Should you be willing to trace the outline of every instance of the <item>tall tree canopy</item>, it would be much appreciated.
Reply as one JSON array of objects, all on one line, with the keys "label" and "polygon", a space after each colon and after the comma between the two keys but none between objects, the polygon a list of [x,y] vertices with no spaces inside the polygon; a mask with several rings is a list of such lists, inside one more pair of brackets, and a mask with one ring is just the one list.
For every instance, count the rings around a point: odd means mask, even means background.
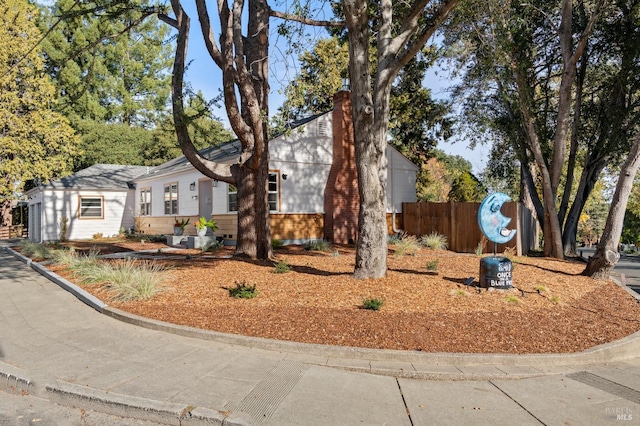
[{"label": "tall tree canopy", "polygon": [[[560,257],[574,248],[578,219],[590,192],[604,166],[629,150],[637,108],[638,97],[632,70],[637,66],[637,1],[581,3],[564,0],[560,4],[541,0],[536,3],[516,3],[500,0],[486,2],[465,2],[454,25],[447,28],[446,43],[453,47],[455,62],[453,69],[461,70],[462,81],[457,92],[463,102],[466,122],[471,123],[476,134],[488,129],[499,141],[505,152],[511,152],[521,165],[520,170],[525,187],[544,229],[545,254]],[[577,190],[574,184],[574,176],[582,169]],[[582,167],[578,168],[578,160],[582,160]]]},{"label": "tall tree canopy", "polygon": [[0,51],[0,188],[1,217],[5,219],[10,200],[15,199],[17,193],[22,191],[26,183],[33,180],[47,181],[71,171],[73,157],[78,154],[78,140],[68,122],[63,116],[53,110],[56,104],[55,89],[48,76],[43,72],[44,62],[40,50],[36,47],[41,35],[36,24],[37,10],[26,0],[0,0],[0,43],[3,47]]},{"label": "tall tree canopy", "polygon": [[[437,143],[451,136],[452,121],[450,117],[450,106],[448,102],[432,99],[430,90],[423,85],[427,69],[432,65],[436,55],[432,48],[424,48],[401,70],[392,88],[390,96],[389,141],[392,145],[419,166],[430,156],[429,152]],[[311,50],[306,50],[299,55],[300,71],[286,87],[284,91],[286,97],[274,120],[278,126],[284,126],[293,120],[328,111],[332,108],[333,94],[342,89],[343,78],[348,77],[349,54],[348,43],[336,37],[319,40]],[[373,45],[370,57],[372,71],[375,71],[375,55],[376,49]]]},{"label": "tall tree canopy", "polygon": [[145,0],[117,1],[92,0],[80,3],[73,0],[59,0],[50,8],[44,8],[45,16],[41,23],[43,30],[53,28],[43,41],[43,49],[47,58],[47,71],[54,79],[61,102],[61,111],[75,122],[79,119],[152,127],[166,114],[170,89],[170,68],[174,49],[169,40],[169,28],[161,24],[154,14],[157,10]]}]

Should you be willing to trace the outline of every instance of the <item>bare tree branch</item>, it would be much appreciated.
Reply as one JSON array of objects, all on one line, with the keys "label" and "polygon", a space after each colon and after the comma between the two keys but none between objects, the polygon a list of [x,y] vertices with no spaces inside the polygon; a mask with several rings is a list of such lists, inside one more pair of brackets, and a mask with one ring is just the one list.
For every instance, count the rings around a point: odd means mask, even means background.
[{"label": "bare tree branch", "polygon": [[297,22],[312,26],[333,27],[343,27],[346,25],[344,21],[335,21],[317,20],[303,17],[299,15],[292,14],[284,12],[277,11],[270,9],[270,16],[278,18],[285,20]]}]

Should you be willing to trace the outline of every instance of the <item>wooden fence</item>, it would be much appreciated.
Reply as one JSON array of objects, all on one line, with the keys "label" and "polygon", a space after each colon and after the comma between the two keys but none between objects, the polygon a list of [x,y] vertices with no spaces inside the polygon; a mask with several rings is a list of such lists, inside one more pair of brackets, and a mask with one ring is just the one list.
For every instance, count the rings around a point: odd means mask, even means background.
[{"label": "wooden fence", "polygon": [[[471,202],[457,203],[402,203],[403,229],[407,234],[419,236],[435,232],[447,236],[449,250],[461,253],[474,253],[479,244],[483,239],[483,235],[479,227],[477,217],[480,204]],[[506,248],[515,248],[518,255],[526,255],[529,251],[538,247],[538,223],[531,211],[519,203],[511,202],[504,204],[501,211],[504,216],[512,218],[509,229],[517,229],[516,236],[506,244],[498,244],[496,251],[501,254]],[[486,241],[483,252],[490,253],[494,251],[494,242]]]},{"label": "wooden fence", "polygon": [[0,226],[0,240],[19,238],[23,237],[26,238],[28,237],[27,228],[22,225],[11,225],[9,226]]}]

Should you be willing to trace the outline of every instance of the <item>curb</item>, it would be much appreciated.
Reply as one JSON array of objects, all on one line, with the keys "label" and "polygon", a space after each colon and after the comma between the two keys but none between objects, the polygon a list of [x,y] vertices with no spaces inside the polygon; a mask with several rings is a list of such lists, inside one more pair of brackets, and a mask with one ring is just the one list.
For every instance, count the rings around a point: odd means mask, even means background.
[{"label": "curb", "polygon": [[231,415],[207,408],[168,402],[164,402],[115,393],[70,383],[58,380],[54,386],[45,386],[50,401],[65,406],[79,407],[126,418],[132,418],[164,424],[180,426],[218,425],[233,426],[245,426],[249,424]]},{"label": "curb", "polygon": [[[313,357],[345,358],[354,360],[391,361],[433,365],[474,366],[549,367],[577,366],[603,362],[620,361],[635,358],[640,351],[640,331],[619,340],[594,347],[581,352],[558,354],[513,354],[437,353],[324,345],[277,340],[224,333],[168,323],[139,316],[110,307],[81,288],[50,271],[37,262],[30,262],[32,268],[55,283],[73,294],[85,303],[107,316],[133,325],[183,336],[233,345],[306,355]],[[398,375],[405,374],[398,369],[389,369],[377,368],[374,374]],[[7,251],[27,263],[30,259],[5,246]],[[356,366],[357,371],[362,371],[361,366]],[[366,371],[371,373],[375,371],[370,369]]]},{"label": "curb", "polygon": [[0,390],[4,391],[11,394],[20,395],[26,393],[35,394],[35,386],[31,379],[29,379],[26,371],[11,365],[4,363],[0,361]]},{"label": "curb", "polygon": [[[307,355],[315,357],[344,358],[356,360],[385,361],[394,361],[421,364],[463,366],[504,366],[523,367],[576,366],[602,362],[619,361],[635,358],[640,351],[640,331],[622,339],[594,347],[581,352],[562,354],[524,354],[520,355],[504,354],[446,353],[429,353],[423,352],[324,345],[286,341],[244,336],[199,329],[191,327],[172,324],[139,316],[110,307],[105,307],[102,313],[120,321],[154,330],[205,340],[209,340],[227,344]],[[394,369],[390,371],[394,376],[400,372]],[[377,369],[375,374],[382,374],[383,369]]]},{"label": "curb", "polygon": [[40,263],[34,261],[9,247],[5,247],[5,250],[20,260],[35,271],[67,291],[71,293],[84,303],[101,313],[107,305],[99,299],[84,290],[80,287],[68,281],[60,276],[49,270]]}]

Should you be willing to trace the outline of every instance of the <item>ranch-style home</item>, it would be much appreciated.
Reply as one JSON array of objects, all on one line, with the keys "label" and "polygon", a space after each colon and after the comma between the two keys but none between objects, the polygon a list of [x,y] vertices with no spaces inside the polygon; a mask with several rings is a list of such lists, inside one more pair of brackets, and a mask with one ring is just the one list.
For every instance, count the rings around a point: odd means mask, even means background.
[{"label": "ranch-style home", "polygon": [[[66,217],[68,225],[67,238],[72,240],[89,239],[98,233],[107,236],[117,235],[120,230],[134,228],[147,234],[172,234],[175,220],[190,219],[184,235],[195,235],[196,230],[193,224],[199,217],[213,218],[219,227],[214,236],[221,237],[228,243],[233,243],[237,234],[237,196],[234,186],[205,177],[182,156],[156,167],[95,165],[67,177],[33,189],[26,193],[29,199],[29,238],[36,241],[59,240],[61,221]],[[270,159],[269,200],[271,215],[272,238],[281,240],[286,244],[324,239],[338,243],[352,243],[357,235],[358,196],[351,116],[350,91],[340,91],[334,97],[334,110],[297,123],[292,130],[271,140],[269,146]],[[416,202],[415,182],[418,168],[392,147],[387,146],[388,171],[387,184],[387,205],[389,233],[396,231],[400,227],[402,202]],[[201,154],[208,159],[230,163],[236,161],[240,152],[240,142],[234,141],[218,147],[202,150]]]}]

